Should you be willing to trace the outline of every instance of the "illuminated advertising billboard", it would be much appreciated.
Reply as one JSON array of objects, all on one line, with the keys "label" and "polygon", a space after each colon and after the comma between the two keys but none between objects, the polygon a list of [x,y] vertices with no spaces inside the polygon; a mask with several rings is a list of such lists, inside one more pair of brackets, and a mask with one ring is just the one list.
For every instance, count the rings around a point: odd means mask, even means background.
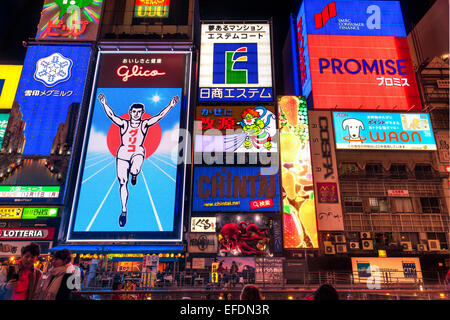
[{"label": "illuminated advertising billboard", "polygon": [[188,233],[187,235],[188,253],[217,253],[218,242],[216,234],[204,233]]},{"label": "illuminated advertising billboard", "polygon": [[308,111],[311,153],[312,161],[312,169],[314,181],[318,229],[320,231],[344,231],[343,217],[338,178],[338,174],[333,127],[333,122],[330,111]]},{"label": "illuminated advertising billboard", "polygon": [[278,100],[280,136],[281,178],[283,193],[282,201],[284,228],[284,249],[310,248],[318,248],[318,242],[313,180],[311,162],[311,158],[307,109],[305,97],[289,96],[280,96]]},{"label": "illuminated advertising billboard", "polygon": [[227,167],[195,166],[194,171],[193,200],[192,211],[210,211],[217,212],[221,211],[236,212],[262,212],[280,211],[278,167],[252,167],[248,166],[236,167]]},{"label": "illuminated advertising billboard", "polygon": [[135,0],[134,17],[137,18],[168,18],[169,14],[170,0]]},{"label": "illuminated advertising billboard", "polygon": [[192,233],[199,232],[206,232],[211,233],[209,232],[215,233],[216,231],[216,217],[192,217],[191,220],[191,231]]},{"label": "illuminated advertising billboard", "polygon": [[228,101],[244,101],[253,102],[260,101],[269,102],[273,101],[272,76],[272,64],[270,24],[246,23],[247,24],[237,23],[233,24],[201,24],[201,38],[199,84],[199,101],[217,102]]},{"label": "illuminated advertising billboard", "polygon": [[377,284],[383,284],[387,281],[398,283],[418,283],[422,281],[422,272],[419,258],[415,257],[383,258],[361,257],[351,257],[354,283],[372,285],[374,289]]},{"label": "illuminated advertising billboard", "polygon": [[99,27],[100,15],[101,17],[103,0],[45,0],[37,32],[36,39],[41,40],[87,41],[96,41]]},{"label": "illuminated advertising billboard", "polygon": [[23,66],[19,65],[0,65],[0,109],[6,109],[8,110],[12,108],[13,102],[15,97],[19,82]]},{"label": "illuminated advertising billboard", "polygon": [[55,229],[54,227],[45,227],[39,228],[35,227],[31,228],[24,228],[0,228],[0,240],[53,240]]},{"label": "illuminated advertising billboard", "polygon": [[421,102],[407,38],[403,37],[328,36],[320,35],[308,35],[308,40],[312,87],[314,109],[361,109],[384,110],[422,110]]},{"label": "illuminated advertising billboard", "polygon": [[21,78],[13,106],[9,114],[9,120],[6,128],[0,153],[0,202],[42,202],[59,203],[63,201],[65,181],[71,158],[72,148],[77,130],[77,126],[80,108],[83,98],[91,51],[91,47],[87,45],[65,45],[47,44],[43,45],[29,44]]},{"label": "illuminated advertising billboard", "polygon": [[80,163],[75,199],[72,210],[69,237],[69,241],[156,241],[160,240],[173,241],[181,241],[182,229],[185,159],[178,159],[179,146],[178,142],[181,132],[186,126],[187,107],[189,103],[188,87],[190,83],[190,67],[190,53],[185,51],[169,52],[149,52],[101,51],[97,60],[96,84],[93,90],[82,154],[83,159]]},{"label": "illuminated advertising billboard", "polygon": [[277,152],[278,148],[277,139],[277,126],[274,106],[228,106],[206,107],[198,106],[196,109],[196,134],[194,140],[194,148],[195,152],[234,152],[238,153],[247,152]]},{"label": "illuminated advertising billboard", "polygon": [[[30,244],[30,241],[3,241],[1,242],[0,243],[0,257],[2,257],[21,256],[21,251],[22,249]],[[39,245],[41,254],[47,254],[50,247],[51,249],[52,245],[52,241],[32,241],[35,243]]]},{"label": "illuminated advertising billboard", "polygon": [[0,114],[0,147],[1,147],[5,135],[8,122],[9,118],[9,114]]},{"label": "illuminated advertising billboard", "polygon": [[218,223],[217,227],[218,231],[219,252],[219,256],[273,256],[273,243],[272,218],[262,214],[233,215],[227,214],[218,215]]},{"label": "illuminated advertising billboard", "polygon": [[399,1],[365,1],[331,0],[303,0],[301,11],[305,13],[307,34],[336,35],[384,36],[406,37],[406,32],[404,26],[403,18]]},{"label": "illuminated advertising billboard", "polygon": [[293,51],[299,56],[295,57],[294,55],[294,59],[298,59],[299,67],[298,71],[300,79],[300,86],[302,90],[302,96],[308,97],[312,91],[311,76],[310,62],[309,55],[308,38],[306,24],[305,6],[303,1],[296,21],[297,39],[297,51]]},{"label": "illuminated advertising billboard", "polygon": [[419,150],[432,151],[437,150],[430,119],[429,114],[423,113],[375,113],[353,112],[333,112],[334,126],[336,141],[336,149],[342,149],[365,150],[369,149],[378,150]]}]

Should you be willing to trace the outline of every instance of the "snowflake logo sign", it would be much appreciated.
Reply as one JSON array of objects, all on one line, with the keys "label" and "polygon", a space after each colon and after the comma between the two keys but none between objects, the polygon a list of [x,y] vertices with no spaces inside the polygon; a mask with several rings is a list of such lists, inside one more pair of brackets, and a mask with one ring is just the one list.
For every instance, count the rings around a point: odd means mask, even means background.
[{"label": "snowflake logo sign", "polygon": [[65,57],[59,53],[55,53],[45,58],[39,59],[36,64],[36,70],[34,75],[34,79],[42,83],[48,87],[52,87],[60,83],[68,80],[71,76],[71,70],[73,65],[73,61]]}]

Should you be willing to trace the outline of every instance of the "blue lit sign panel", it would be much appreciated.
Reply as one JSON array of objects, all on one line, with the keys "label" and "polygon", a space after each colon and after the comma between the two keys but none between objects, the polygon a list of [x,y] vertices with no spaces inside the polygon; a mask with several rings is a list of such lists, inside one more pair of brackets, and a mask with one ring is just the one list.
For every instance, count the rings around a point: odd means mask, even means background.
[{"label": "blue lit sign panel", "polygon": [[312,90],[311,75],[308,43],[306,22],[305,7],[304,2],[301,6],[297,19],[296,35],[297,37],[297,49],[298,57],[294,57],[294,59],[298,59],[299,64],[300,84],[302,91],[302,96],[308,97]]},{"label": "blue lit sign panel", "polygon": [[334,0],[304,0],[302,5],[305,9],[307,34],[335,35],[351,35],[374,36],[387,36],[406,37],[406,33],[399,1],[360,1]]},{"label": "blue lit sign panel", "polygon": [[205,167],[197,166],[194,170],[193,205],[193,211],[240,212],[280,211],[279,182],[278,167]]}]

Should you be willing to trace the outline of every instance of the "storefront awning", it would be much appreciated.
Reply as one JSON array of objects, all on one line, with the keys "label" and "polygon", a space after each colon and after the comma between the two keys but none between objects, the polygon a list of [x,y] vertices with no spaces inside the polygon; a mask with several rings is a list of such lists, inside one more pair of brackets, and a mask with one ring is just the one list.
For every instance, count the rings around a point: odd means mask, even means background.
[{"label": "storefront awning", "polygon": [[184,253],[184,245],[165,245],[161,246],[155,245],[135,245],[131,246],[121,245],[113,246],[115,245],[97,245],[60,245],[49,249],[50,252],[54,252],[58,250],[69,249],[73,253],[96,253],[100,254],[119,253],[144,253],[142,254],[151,253]]}]

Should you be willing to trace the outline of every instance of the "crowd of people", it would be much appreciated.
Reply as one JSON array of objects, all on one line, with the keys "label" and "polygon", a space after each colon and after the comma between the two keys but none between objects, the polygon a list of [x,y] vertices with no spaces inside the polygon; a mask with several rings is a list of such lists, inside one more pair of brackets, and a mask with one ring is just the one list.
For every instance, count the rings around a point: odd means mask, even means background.
[{"label": "crowd of people", "polygon": [[[3,266],[0,271],[0,300],[67,300],[74,299],[73,291],[80,288],[76,286],[76,281],[82,282],[83,278],[82,267],[77,268],[72,265],[72,255],[69,249],[65,249],[59,250],[53,253],[51,259],[51,265],[45,274],[40,269],[35,267],[38,258],[40,254],[40,246],[34,243],[32,243],[22,248],[20,260],[15,263],[8,266]],[[338,295],[336,290],[330,285],[325,284],[318,288],[313,295],[306,297],[305,300],[338,300]],[[252,284],[246,284],[242,289],[240,296],[240,300],[265,300],[259,287]],[[129,288],[129,284],[113,278],[112,289],[114,292],[111,296],[111,300],[126,300],[128,296],[120,291],[128,291],[136,288]],[[221,299],[231,300],[231,293],[223,295]],[[100,281],[106,281],[105,273],[101,273]],[[235,275],[238,272],[231,267],[231,276]]]}]

